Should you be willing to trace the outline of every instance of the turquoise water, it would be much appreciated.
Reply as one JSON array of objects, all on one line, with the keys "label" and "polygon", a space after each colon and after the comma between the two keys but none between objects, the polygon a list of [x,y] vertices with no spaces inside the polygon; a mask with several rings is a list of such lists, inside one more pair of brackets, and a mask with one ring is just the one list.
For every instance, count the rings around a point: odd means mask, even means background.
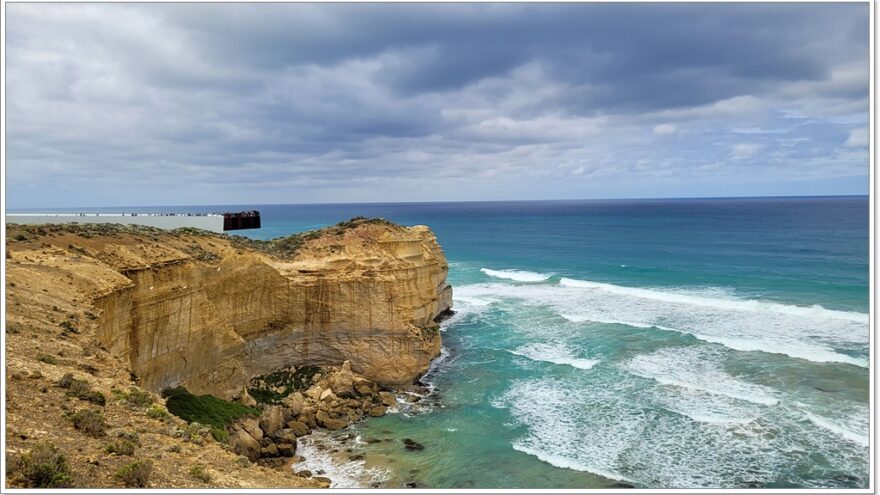
[{"label": "turquoise water", "polygon": [[[313,228],[358,215],[384,217],[406,224],[427,224],[435,231],[448,257],[456,314],[443,325],[444,354],[424,380],[434,392],[414,405],[400,404],[400,412],[356,426],[364,476],[345,483],[381,482],[386,486],[564,488],[621,486],[654,487],[865,487],[869,486],[868,201],[866,197],[603,201],[291,206],[260,206],[266,228],[247,234],[265,238]],[[400,442],[408,437],[426,445],[422,452],[406,452]]]}]

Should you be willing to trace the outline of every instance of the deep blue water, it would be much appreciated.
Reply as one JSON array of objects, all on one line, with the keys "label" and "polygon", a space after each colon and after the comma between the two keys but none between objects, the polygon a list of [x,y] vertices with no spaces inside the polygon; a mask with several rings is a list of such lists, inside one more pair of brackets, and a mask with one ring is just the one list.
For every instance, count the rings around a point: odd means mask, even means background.
[{"label": "deep blue water", "polygon": [[[358,466],[390,487],[410,482],[429,487],[602,487],[622,483],[642,487],[865,487],[868,483],[868,241],[868,197],[783,198],[257,206],[168,208],[163,211],[261,210],[264,229],[240,233],[259,238],[270,238],[332,224],[355,216],[382,217],[407,225],[426,224],[434,230],[448,257],[457,313],[444,327],[444,358],[426,378],[437,392],[417,406],[401,406],[401,412],[361,424],[355,429],[358,435],[386,440],[361,446],[367,464]],[[399,445],[402,438],[413,438],[427,445],[422,453],[405,453]],[[341,484],[366,483],[365,479],[337,473]]]}]

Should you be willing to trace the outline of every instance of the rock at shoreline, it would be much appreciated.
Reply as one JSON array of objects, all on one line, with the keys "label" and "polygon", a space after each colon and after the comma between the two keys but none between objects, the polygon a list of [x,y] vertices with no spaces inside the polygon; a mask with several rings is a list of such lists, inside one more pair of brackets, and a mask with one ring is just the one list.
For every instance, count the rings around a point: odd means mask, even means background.
[{"label": "rock at shoreline", "polygon": [[297,421],[291,421],[287,423],[288,428],[294,433],[296,437],[300,437],[310,434],[311,430],[307,424]]},{"label": "rock at shoreline", "polygon": [[424,445],[421,444],[411,439],[408,438],[403,440],[403,443],[406,450],[411,451],[419,451],[424,450]]},{"label": "rock at shoreline", "polygon": [[370,408],[367,412],[370,417],[377,417],[384,416],[387,412],[387,406],[378,405]]},{"label": "rock at shoreline", "polygon": [[322,488],[330,488],[332,481],[328,478],[320,476],[316,476],[311,478],[311,479],[320,483]]},{"label": "rock at shoreline", "polygon": [[397,402],[395,394],[388,392],[383,391],[378,393],[381,403],[386,406],[390,407],[395,406]]},{"label": "rock at shoreline", "polygon": [[276,431],[272,433],[272,438],[278,443],[282,442],[286,443],[290,443],[295,445],[297,441],[297,436],[294,430],[289,428],[284,428]]}]

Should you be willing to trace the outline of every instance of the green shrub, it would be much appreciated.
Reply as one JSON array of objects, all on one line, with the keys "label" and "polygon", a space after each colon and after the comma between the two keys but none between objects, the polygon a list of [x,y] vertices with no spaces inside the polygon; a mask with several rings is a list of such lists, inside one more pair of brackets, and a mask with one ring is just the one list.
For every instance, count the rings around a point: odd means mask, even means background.
[{"label": "green shrub", "polygon": [[119,455],[132,456],[135,450],[135,445],[132,441],[125,439],[118,439],[113,441],[105,446],[105,450],[107,453]]},{"label": "green shrub", "polygon": [[69,388],[75,379],[71,373],[66,373],[57,383],[58,386],[64,388]]},{"label": "green shrub", "polygon": [[[282,370],[254,378],[251,382],[255,386],[247,388],[248,394],[252,396],[257,402],[265,404],[280,404],[283,399],[293,392],[298,391],[306,390],[312,385],[314,377],[321,369],[320,367],[302,367],[293,372],[286,370]],[[281,389],[281,392],[277,392],[276,389]]]},{"label": "green shrub", "polygon": [[106,404],[106,397],[100,392],[91,390],[91,386],[87,381],[74,378],[71,373],[67,373],[59,380],[58,385],[63,388],[67,388],[67,396],[74,397],[103,406]]},{"label": "green shrub", "polygon": [[205,469],[202,465],[195,464],[189,469],[189,474],[198,480],[208,484],[211,480],[211,476]]},{"label": "green shrub", "polygon": [[28,488],[64,488],[73,486],[73,480],[64,454],[52,443],[39,443],[28,452],[24,454],[11,466],[13,471],[17,471],[23,480],[23,484]]},{"label": "green shrub", "polygon": [[152,462],[148,460],[143,461],[135,461],[124,466],[115,473],[114,477],[119,480],[127,487],[143,488],[148,486],[149,478],[152,471]]},{"label": "green shrub", "polygon": [[54,357],[50,355],[44,354],[40,354],[37,356],[37,360],[51,365],[57,365],[58,363],[57,359]]},{"label": "green shrub", "polygon": [[240,417],[247,416],[259,416],[259,409],[231,402],[209,395],[203,395],[197,396],[182,387],[171,389],[166,389],[161,393],[166,399],[167,411],[190,423],[197,423],[208,426],[213,437],[219,441],[224,441],[229,437],[225,428]]},{"label": "green shrub", "polygon": [[94,437],[100,437],[105,435],[105,425],[103,415],[97,411],[86,409],[75,412],[69,418],[74,427],[84,433]]},{"label": "green shrub", "polygon": [[165,409],[158,405],[153,404],[146,411],[146,415],[150,418],[160,420],[166,420],[170,417],[168,413]]},{"label": "green shrub", "polygon": [[[202,425],[197,422],[193,422],[181,427],[174,428],[174,436],[184,439],[185,441],[199,445],[203,445],[206,439],[209,434],[219,441],[225,441],[228,437],[228,432],[225,437],[218,437],[218,435],[214,433],[214,428]],[[219,430],[226,434],[225,430]]]},{"label": "green shrub", "polygon": [[120,429],[115,431],[115,437],[132,442],[136,445],[140,445],[139,437],[138,433],[134,431],[129,431]]},{"label": "green shrub", "polygon": [[153,404],[154,400],[151,394],[136,387],[130,387],[127,392],[115,392],[114,394],[124,402],[132,409],[143,409]]},{"label": "green shrub", "polygon": [[79,334],[79,330],[75,327],[71,321],[65,321],[59,324],[59,325],[63,330],[62,334],[63,333],[65,334],[70,333]]}]

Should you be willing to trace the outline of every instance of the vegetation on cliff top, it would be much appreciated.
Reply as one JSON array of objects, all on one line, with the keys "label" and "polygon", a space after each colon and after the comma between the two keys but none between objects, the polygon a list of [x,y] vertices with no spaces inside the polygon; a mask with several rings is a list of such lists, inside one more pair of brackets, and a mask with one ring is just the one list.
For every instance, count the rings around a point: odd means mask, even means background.
[{"label": "vegetation on cliff top", "polygon": [[[32,242],[41,237],[61,235],[66,233],[88,238],[103,236],[110,237],[117,237],[124,234],[147,237],[152,240],[158,240],[161,235],[184,236],[213,237],[227,238],[235,247],[260,251],[284,259],[292,258],[305,242],[327,235],[340,237],[347,231],[362,225],[378,224],[392,226],[397,226],[392,222],[382,218],[355,217],[331,226],[268,240],[259,240],[237,235],[222,234],[191,227],[185,227],[169,230],[150,226],[104,223],[39,224],[35,225],[7,224],[7,239],[22,242]],[[189,254],[204,261],[214,261],[217,255],[208,252],[196,244],[192,244],[183,249]]]},{"label": "vegetation on cliff top", "polygon": [[229,436],[225,428],[239,418],[245,416],[259,416],[259,409],[231,402],[209,395],[194,395],[183,387],[164,389],[161,395],[166,398],[166,407],[169,412],[190,423],[197,423],[208,426],[215,440],[224,441]]},{"label": "vegetation on cliff top", "polygon": [[235,246],[257,250],[284,259],[292,258],[296,253],[307,241],[319,238],[326,235],[340,237],[347,231],[362,225],[376,224],[392,226],[397,225],[390,221],[382,218],[353,217],[355,218],[326,227],[294,234],[270,240],[257,240],[242,236],[231,236],[230,239]]}]

